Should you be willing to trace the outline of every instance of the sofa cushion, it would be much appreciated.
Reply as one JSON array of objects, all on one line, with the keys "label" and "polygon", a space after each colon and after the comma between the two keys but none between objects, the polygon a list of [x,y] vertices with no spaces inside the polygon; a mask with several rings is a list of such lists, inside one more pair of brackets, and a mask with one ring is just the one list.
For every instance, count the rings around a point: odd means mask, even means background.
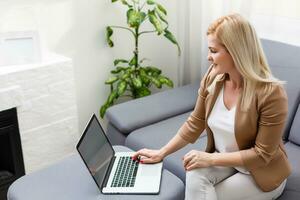
[{"label": "sofa cushion", "polygon": [[286,140],[287,140],[292,123],[299,103],[300,95],[300,86],[299,82],[300,68],[300,63],[298,67],[294,67],[286,65],[282,65],[282,66],[275,65],[271,66],[273,72],[275,76],[281,80],[286,81],[286,84],[284,85],[288,98],[288,114],[286,124],[284,131],[284,136],[282,137]]},{"label": "sofa cushion", "polygon": [[298,192],[298,199],[300,199],[300,186],[299,188],[300,182],[300,167],[299,169],[300,163],[300,159],[299,155],[300,151],[300,146],[297,145],[292,143],[293,142],[287,142],[285,145],[286,150],[288,155],[288,158],[291,164],[292,169],[292,173],[291,174],[288,178],[287,183],[285,190],[289,191]]},{"label": "sofa cushion", "polygon": [[[294,119],[300,99],[300,88],[298,85],[297,87],[289,85],[289,83],[286,85],[285,86],[288,98],[288,114],[286,124],[284,131],[284,139],[287,140],[288,136],[289,136],[292,124],[294,120]],[[300,72],[299,73],[300,75]]]},{"label": "sofa cushion", "polygon": [[285,86],[288,97],[288,116],[287,121],[284,132],[284,137],[285,141],[288,137],[289,131],[297,108],[299,103],[300,89],[299,79],[300,71],[300,47],[279,42],[275,42],[270,40],[264,39],[262,41],[263,48],[265,52],[268,62],[273,73],[279,79],[288,82]]},{"label": "sofa cushion", "polygon": [[299,200],[300,198],[300,193],[298,192],[288,190],[284,190],[282,194],[277,200]]},{"label": "sofa cushion", "polygon": [[[125,142],[125,145],[132,149],[137,150],[144,148],[158,149],[165,145],[177,132],[178,130],[188,117],[190,114],[190,112],[183,114],[177,116],[145,127],[134,131],[128,136]],[[188,152],[193,149],[204,150],[206,146],[206,137],[204,132],[201,136],[201,139],[198,139],[194,144],[190,144],[178,151],[170,155],[164,159],[164,167],[177,176],[183,181],[185,182],[185,171],[183,167],[181,159]]]},{"label": "sofa cushion", "polygon": [[[279,67],[273,66],[273,71],[275,76],[284,81],[287,81],[284,87],[286,91],[288,98],[288,112],[286,124],[284,129],[283,140],[287,140],[290,130],[300,99],[300,84],[297,83],[298,77],[300,74],[300,66],[299,64],[299,68]],[[294,75],[287,74],[287,72],[292,74]]]},{"label": "sofa cushion", "polygon": [[276,41],[276,42],[271,40],[265,39],[261,40],[264,51],[268,60],[269,65],[274,66],[280,66],[278,65],[284,66],[284,65],[292,67],[299,67],[300,59],[299,54],[300,56],[300,48],[297,46],[292,45]]},{"label": "sofa cushion", "polygon": [[154,94],[145,98],[141,98],[130,101],[124,104],[120,104],[110,107],[107,111],[106,116],[110,123],[120,131],[124,134],[127,135],[132,131],[150,124],[155,123],[173,116],[187,112],[194,108],[198,93],[196,92],[198,91],[200,82],[198,80],[196,83]]},{"label": "sofa cushion", "polygon": [[109,122],[107,125],[107,129],[106,134],[109,140],[112,145],[124,145],[125,143],[126,135],[125,135],[116,128]]},{"label": "sofa cushion", "polygon": [[[293,121],[290,131],[289,137],[289,141],[290,141],[296,144],[300,145],[300,107],[299,105],[298,108],[294,118]],[[299,147],[299,152],[300,150],[300,146]]]}]

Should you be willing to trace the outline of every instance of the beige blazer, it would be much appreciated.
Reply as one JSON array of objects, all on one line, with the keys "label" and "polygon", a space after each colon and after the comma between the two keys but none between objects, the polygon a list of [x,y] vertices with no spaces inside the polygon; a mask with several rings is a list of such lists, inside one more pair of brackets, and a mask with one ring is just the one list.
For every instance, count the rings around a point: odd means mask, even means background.
[{"label": "beige blazer", "polygon": [[[291,171],[283,143],[282,139],[283,131],[287,115],[287,96],[284,89],[281,85],[274,85],[269,93],[265,93],[259,89],[253,95],[249,110],[245,112],[240,109],[240,97],[239,99],[236,108],[234,133],[242,158],[245,167],[253,177],[257,185],[264,191],[271,191],[277,187],[287,178]],[[226,75],[218,76],[213,75],[211,67],[201,82],[195,107],[193,111],[187,120],[177,132],[184,140],[194,143],[199,137],[202,132],[206,129],[207,135],[207,145],[206,152],[214,152],[215,150],[213,134],[207,124],[207,120],[214,105],[220,91],[224,83]],[[218,79],[213,92],[208,92],[207,88],[217,76]]]}]

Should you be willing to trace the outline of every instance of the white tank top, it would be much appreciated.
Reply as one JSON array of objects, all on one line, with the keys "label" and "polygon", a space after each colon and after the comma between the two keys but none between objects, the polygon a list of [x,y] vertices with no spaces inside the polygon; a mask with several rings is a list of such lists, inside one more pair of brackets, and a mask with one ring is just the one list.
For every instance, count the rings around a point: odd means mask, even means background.
[{"label": "white tank top", "polygon": [[[239,151],[235,136],[234,131],[235,116],[236,106],[235,106],[229,110],[227,108],[224,103],[223,96],[224,86],[223,86],[218,96],[214,106],[208,118],[208,125],[211,130],[212,130],[215,144],[216,151],[220,152],[221,153]],[[245,168],[239,167],[235,167],[238,171],[249,174],[249,172],[244,169]]]}]

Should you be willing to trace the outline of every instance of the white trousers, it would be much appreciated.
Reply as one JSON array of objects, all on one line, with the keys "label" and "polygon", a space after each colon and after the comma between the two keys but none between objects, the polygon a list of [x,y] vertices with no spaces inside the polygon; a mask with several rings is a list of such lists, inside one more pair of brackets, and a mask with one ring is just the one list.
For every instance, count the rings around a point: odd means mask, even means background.
[{"label": "white trousers", "polygon": [[210,167],[208,168],[200,168],[189,171],[187,171],[186,176],[186,184],[185,199],[188,200],[271,200],[275,199],[279,197],[283,191],[286,183],[286,180],[277,188],[272,191],[268,192],[263,192],[256,184],[253,179],[251,175],[245,174],[238,171],[234,168],[230,167]]}]

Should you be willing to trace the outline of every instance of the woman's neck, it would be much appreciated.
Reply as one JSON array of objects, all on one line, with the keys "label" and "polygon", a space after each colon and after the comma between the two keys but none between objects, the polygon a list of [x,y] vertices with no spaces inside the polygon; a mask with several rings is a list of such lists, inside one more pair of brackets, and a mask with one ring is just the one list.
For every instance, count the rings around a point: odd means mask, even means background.
[{"label": "woman's neck", "polygon": [[226,80],[229,84],[232,89],[236,90],[240,90],[243,86],[243,79],[241,75],[237,71],[235,72],[227,73],[228,75]]}]

